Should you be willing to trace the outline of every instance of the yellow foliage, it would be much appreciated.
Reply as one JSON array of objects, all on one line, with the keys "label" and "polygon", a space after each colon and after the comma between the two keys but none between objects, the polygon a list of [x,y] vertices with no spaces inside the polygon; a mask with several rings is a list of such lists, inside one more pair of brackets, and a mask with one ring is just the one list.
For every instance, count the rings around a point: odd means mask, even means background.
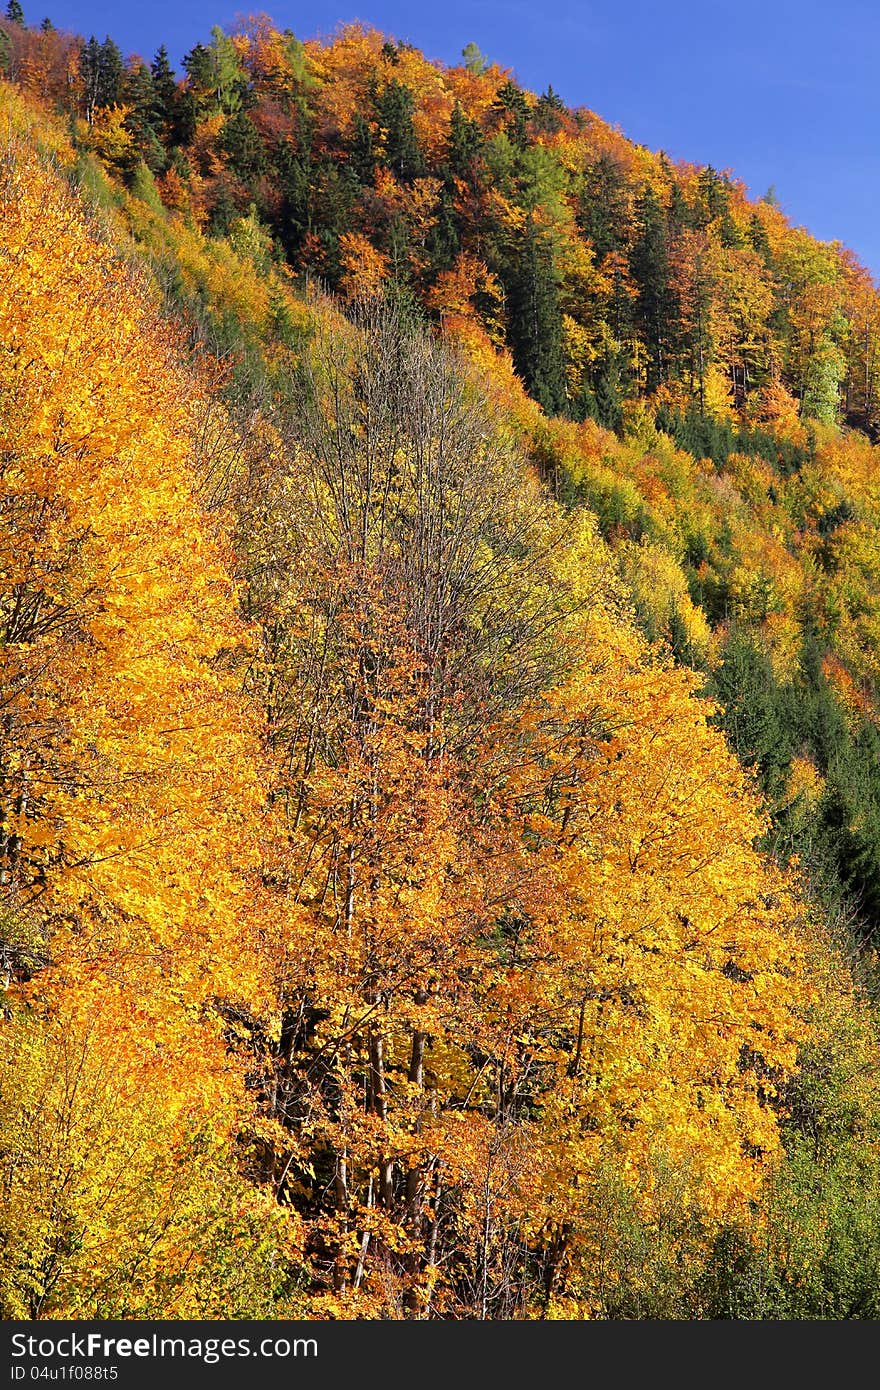
[{"label": "yellow foliage", "polygon": [[340,258],[342,269],[342,289],[344,296],[351,299],[378,294],[388,274],[388,259],[376,250],[366,238],[355,233],[345,233],[340,239]]},{"label": "yellow foliage", "polygon": [[[220,1157],[200,1190],[197,1166],[187,1158],[193,1186],[178,1190],[176,1152],[195,1152],[210,1114],[214,1144],[223,1146],[231,1095],[238,1087],[202,1011],[211,999],[260,997],[259,971],[250,946],[247,874],[258,864],[254,832],[262,803],[252,715],[241,698],[237,666],[248,657],[249,637],[237,618],[224,517],[200,509],[192,453],[200,411],[199,385],[175,363],[173,335],[154,316],[145,284],[110,248],[95,241],[71,195],[36,155],[20,144],[2,171],[0,330],[10,358],[0,388],[3,421],[2,544],[4,645],[0,657],[7,699],[0,801],[15,850],[4,869],[4,896],[11,909],[38,923],[52,965],[33,980],[27,1038],[13,1030],[2,1147],[17,1158],[7,1173],[9,1237],[25,1261],[10,1306],[21,1315],[49,1308],[74,1317],[119,1306],[127,1316],[139,1308],[139,1278],[120,1288],[143,1240],[164,1238],[168,1247],[146,1278],[186,1267],[190,1239],[211,1240],[225,1200]],[[217,1307],[196,1280],[177,1306],[173,1293],[143,1292],[149,1309]],[[63,1116],[65,1077],[83,1076],[73,1113]]]},{"label": "yellow foliage", "polygon": [[[5,718],[1,794],[5,904],[20,917],[22,970],[1,1058],[14,1080],[0,1107],[5,1246],[22,1252],[0,1287],[12,1316],[252,1316],[275,1309],[272,1270],[295,1271],[311,1317],[490,1316],[512,1260],[543,1262],[551,1317],[603,1315],[590,1272],[602,1267],[610,1187],[658,1232],[672,1203],[710,1233],[747,1215],[781,1154],[778,1105],[811,1032],[815,991],[794,884],[754,848],[768,824],[753,787],[712,722],[717,712],[662,646],[708,665],[718,642],[687,584],[720,578],[733,614],[761,627],[779,678],[796,667],[799,606],[813,579],[794,547],[795,523],[841,561],[833,582],[843,643],[880,646],[880,608],[863,600],[874,530],[840,505],[874,498],[873,455],[814,431],[828,477],[799,473],[784,517],[769,498],[780,474],[749,455],[698,463],[656,428],[655,411],[686,406],[683,387],[625,407],[625,441],[594,424],[545,419],[504,351],[502,290],[466,235],[455,263],[424,290],[456,355],[419,336],[370,353],[389,259],[364,230],[344,230],[338,246],[349,320],[319,296],[295,301],[255,213],[237,220],[225,242],[186,222],[222,165],[220,116],[198,127],[190,184],[169,171],[161,187],[174,212],[119,198],[134,240],[174,271],[182,296],[244,324],[255,342],[284,314],[315,351],[282,334],[264,356],[268,381],[308,378],[293,419],[253,406],[242,430],[179,355],[180,343],[154,312],[155,287],[90,227],[51,169],[16,135],[0,186],[0,419]],[[438,155],[455,98],[488,119],[504,73],[438,69],[406,46],[388,54],[376,32],[353,26],[302,53],[321,138],[347,137],[372,76],[410,86],[422,146]],[[767,281],[754,255],[716,249],[701,267],[721,286],[710,327],[721,356],[701,380],[710,420],[736,422],[730,368],[766,357]],[[570,288],[562,324],[571,394],[613,344],[583,305],[636,293],[611,256],[600,265],[550,198],[539,210]],[[378,170],[370,196],[409,225],[414,276],[423,275],[443,184]],[[668,201],[664,164],[588,115],[558,143],[571,171],[604,153]],[[283,96],[290,55],[259,20],[235,48]],[[793,398],[776,382],[751,398],[747,412],[799,445],[807,440]],[[117,170],[130,158],[123,112],[111,109],[93,127],[93,148]],[[807,756],[792,762],[787,803],[815,807],[824,782]],[[801,347],[834,308],[832,272],[798,310]],[[518,233],[526,213],[502,188],[487,189],[479,213]],[[868,708],[862,689],[840,661],[824,673],[853,712]],[[515,1314],[539,1310],[525,1283]],[[732,194],[733,217],[746,226],[742,191]],[[548,490],[589,503],[566,511]]]},{"label": "yellow foliage", "polygon": [[820,799],[825,785],[824,780],[811,760],[805,757],[794,757],[791,762],[786,791],[787,800],[793,804],[801,797],[808,810],[814,808]]},{"label": "yellow foliage", "polygon": [[97,110],[90,126],[84,128],[85,143],[97,153],[102,161],[112,172],[119,174],[124,172],[134,157],[135,144],[132,136],[125,124],[130,109],[123,106],[113,106]]},{"label": "yellow foliage", "polygon": [[684,573],[672,554],[661,544],[643,541],[639,546],[629,543],[622,545],[620,551],[621,568],[641,619],[651,636],[664,639],[686,649],[691,658],[704,658],[708,653],[711,641],[711,630],[703,613],[691,600]]}]

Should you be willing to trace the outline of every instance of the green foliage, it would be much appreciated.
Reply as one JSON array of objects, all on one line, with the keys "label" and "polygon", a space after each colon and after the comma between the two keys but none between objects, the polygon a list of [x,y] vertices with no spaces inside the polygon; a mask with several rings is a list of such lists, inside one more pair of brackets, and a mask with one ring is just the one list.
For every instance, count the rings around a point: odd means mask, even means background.
[{"label": "green foliage", "polygon": [[466,114],[457,100],[451,113],[448,146],[448,164],[451,171],[462,178],[468,177],[473,171],[473,164],[483,147],[484,140],[480,125]]},{"label": "green foliage", "polygon": [[611,351],[596,381],[593,409],[589,411],[600,424],[616,433],[621,433],[623,421],[623,407],[625,397],[620,355],[617,351]]},{"label": "green foliage", "polygon": [[784,476],[797,472],[810,458],[809,448],[764,429],[738,425],[727,419],[720,419],[702,411],[697,402],[692,402],[683,414],[663,406],[656,411],[657,428],[669,434],[676,444],[697,459],[708,458],[719,468],[723,467],[734,453],[752,456],[767,460]]},{"label": "green foliage", "polygon": [[835,1010],[825,1001],[816,1006],[817,1041],[803,1050],[800,1069],[782,1099],[785,1158],[768,1176],[765,1193],[751,1220],[727,1224],[713,1233],[680,1199],[681,1172],[672,1169],[654,1174],[652,1205],[640,1209],[617,1175],[609,1170],[595,1195],[594,1260],[585,1267],[583,1294],[600,1317],[616,1319],[817,1320],[877,1320],[880,1315],[880,1096],[876,1028],[864,999],[856,994]]},{"label": "green foliage", "polygon": [[387,166],[401,179],[410,180],[422,173],[423,161],[413,122],[415,104],[413,95],[408,87],[394,79],[388,83],[375,99],[375,114],[380,127],[384,134],[384,159]]},{"label": "green foliage", "polygon": [[[774,811],[773,839],[783,853],[800,855],[810,875],[814,892],[830,907],[848,901],[866,924],[874,923],[880,914],[880,737],[875,725],[867,719],[847,717],[822,670],[822,644],[816,636],[806,636],[798,672],[790,682],[779,683],[759,637],[747,629],[735,628],[709,681],[709,691],[721,704],[718,720],[742,763],[755,771]],[[791,798],[787,787],[793,757],[808,758],[824,781],[812,806]]]},{"label": "green foliage", "polygon": [[717,1243],[702,1283],[709,1300],[707,1315],[726,1318],[876,1320],[880,1313],[880,1173],[876,1159],[880,1135],[876,1023],[864,998],[855,994],[836,1008],[825,999],[816,1008],[817,1040],[803,1051],[800,1070],[787,1087],[784,1095],[786,1160],[773,1176],[768,1189],[766,1224],[752,1232],[728,1229]]},{"label": "green foliage", "polygon": [[530,393],[549,414],[558,414],[565,410],[567,397],[562,349],[562,324],[557,277],[552,249],[545,236],[529,218],[522,236],[510,249],[507,270],[507,283],[509,302],[509,333],[514,362]]},{"label": "green foliage", "polygon": [[177,132],[179,105],[179,97],[177,84],[170,62],[167,49],[164,44],[158,49],[150,68],[152,79],[152,104],[150,114],[150,123],[152,128],[166,145],[174,142]]},{"label": "green foliage", "polygon": [[526,147],[530,114],[530,108],[522,91],[513,81],[507,80],[499,90],[493,107],[503,117],[508,137],[516,148],[522,150]]},{"label": "green foliage", "polygon": [[646,188],[637,201],[635,216],[637,229],[631,256],[631,271],[638,290],[637,311],[648,350],[647,389],[651,390],[662,384],[670,373],[668,360],[673,316],[673,299],[671,290],[666,217],[653,189]]},{"label": "green foliage", "polygon": [[802,399],[803,413],[825,424],[836,424],[840,413],[840,387],[846,372],[846,356],[841,348],[829,334],[823,338],[811,357]]},{"label": "green foliage", "polygon": [[80,77],[84,92],[87,119],[91,120],[95,111],[120,104],[122,94],[124,70],[121,53],[113,40],[108,37],[100,44],[93,35],[82,48],[79,61]]},{"label": "green foliage", "polygon": [[119,206],[122,200],[119,191],[111,182],[101,164],[94,155],[86,152],[79,152],[70,175],[72,181],[90,206],[106,211]]},{"label": "green foliage", "polygon": [[246,90],[246,81],[232,41],[217,25],[211,29],[211,41],[207,46],[199,43],[184,57],[184,67],[189,79],[189,89],[194,101],[197,118],[216,113],[232,115],[241,110]]},{"label": "green foliage", "polygon": [[476,75],[480,75],[488,68],[488,61],[474,42],[469,42],[462,51],[462,58],[465,66],[468,70]]},{"label": "green foliage", "polygon": [[161,216],[165,211],[151,170],[144,162],[140,162],[135,168],[130,185],[131,195],[143,202],[155,212]]},{"label": "green foliage", "polygon": [[229,243],[238,256],[249,259],[259,275],[264,276],[268,273],[272,263],[273,244],[272,239],[267,230],[260,222],[255,205],[251,203],[247,215],[233,221],[229,229],[228,237]]},{"label": "green foliage", "polygon": [[578,223],[600,260],[610,252],[622,250],[627,243],[630,225],[626,178],[622,170],[611,156],[603,153],[598,160],[584,171],[579,192],[578,207]]},{"label": "green foliage", "polygon": [[[811,902],[848,918],[847,949],[860,960],[880,918],[880,742],[876,712],[872,466],[866,463],[859,491],[846,473],[852,440],[835,430],[842,397],[855,381],[850,320],[840,306],[827,310],[815,336],[804,306],[831,303],[842,273],[829,248],[796,250],[768,225],[726,176],[706,167],[690,184],[640,150],[628,160],[608,137],[569,161],[553,144],[587,119],[568,111],[551,88],[536,103],[510,81],[471,113],[456,99],[425,141],[430,109],[414,78],[400,76],[409,50],[386,43],[348,121],[328,121],[310,57],[288,32],[270,96],[217,28],[185,58],[186,83],[179,89],[164,46],[150,66],[123,63],[113,41],[88,40],[79,59],[87,117],[123,101],[134,146],[129,204],[93,154],[80,153],[72,175],[94,208],[125,209],[150,249],[157,278],[197,341],[230,363],[228,401],[271,400],[283,426],[292,368],[312,330],[289,289],[304,272],[332,289],[340,282],[340,240],[353,231],[368,238],[390,269],[389,292],[412,319],[462,251],[487,266],[492,289],[473,293],[496,343],[508,343],[519,378],[546,413],[587,422],[543,421],[530,443],[559,502],[592,511],[610,544],[663,551],[673,586],[714,626],[710,641],[694,641],[686,604],[672,605],[664,588],[636,609],[650,639],[667,642],[676,660],[702,670],[729,744],[760,785],[772,820],[764,844],[784,863],[796,857]],[[866,1040],[877,1027],[864,998],[855,994],[856,1031],[838,1017],[804,1053],[799,1078],[772,1102],[784,1116],[786,1155],[749,1220],[711,1229],[679,1200],[689,1175],[671,1168],[656,1174],[657,1209],[647,1212],[612,1170],[603,1176],[592,1216],[601,1257],[583,1273],[583,1302],[605,1317],[876,1318],[880,1213],[876,1061]],[[263,1238],[253,1213],[223,1221],[222,1202],[243,1195],[231,1151],[205,1157],[202,1188],[191,1198],[209,1223],[194,1227],[205,1261],[202,1315],[266,1315],[295,1292],[296,1276]],[[764,266],[772,307],[734,348],[730,398],[711,395],[710,368],[718,349],[717,317],[736,316],[719,286],[734,297]],[[24,978],[43,967],[42,944],[19,924],[2,922],[0,957]],[[679,279],[682,251],[703,237],[715,260],[694,279],[690,321],[684,317]],[[586,330],[582,374],[568,361],[563,312]],[[861,703],[827,675],[830,659],[861,676]],[[177,179],[183,213],[165,215],[159,190]],[[487,62],[472,44],[462,54],[475,81],[484,76]],[[204,261],[194,275],[180,247],[190,231]],[[132,1307],[104,1292],[101,1308],[129,1317]],[[231,1241],[249,1252],[239,1271],[228,1256]],[[21,1310],[27,1302],[15,1281],[6,1306]],[[136,1173],[144,1192],[167,1172]],[[155,1290],[144,1305],[161,1311],[168,1290]],[[382,164],[398,182],[380,196]],[[752,360],[775,364],[753,382]],[[179,1229],[190,1230],[186,1195]],[[600,436],[591,419],[619,437]]]},{"label": "green foliage", "polygon": [[265,148],[259,134],[251,118],[243,111],[238,111],[226,120],[222,129],[221,140],[222,148],[227,157],[228,167],[240,178],[249,182],[258,180],[266,166]]},{"label": "green foliage", "polygon": [[777,799],[781,797],[794,749],[795,731],[790,728],[788,703],[774,676],[771,664],[760,644],[749,632],[735,629],[725,647],[722,661],[712,674],[709,686],[710,693],[720,701],[721,709],[718,720],[743,765],[755,771],[768,795]]}]

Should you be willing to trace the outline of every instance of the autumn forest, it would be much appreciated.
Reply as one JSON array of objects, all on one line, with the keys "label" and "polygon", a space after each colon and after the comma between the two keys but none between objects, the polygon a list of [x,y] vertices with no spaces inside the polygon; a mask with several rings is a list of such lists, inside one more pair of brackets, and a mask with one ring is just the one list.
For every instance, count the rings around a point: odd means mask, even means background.
[{"label": "autumn forest", "polygon": [[0,1313],[6,1319],[877,1319],[880,1302],[880,289],[842,243],[818,241],[727,172],[670,161],[588,111],[526,90],[470,43],[454,67],[360,24],[305,41],[259,14],[181,54],[125,57],[113,39],[64,34],[11,0],[0,23],[0,983]]}]

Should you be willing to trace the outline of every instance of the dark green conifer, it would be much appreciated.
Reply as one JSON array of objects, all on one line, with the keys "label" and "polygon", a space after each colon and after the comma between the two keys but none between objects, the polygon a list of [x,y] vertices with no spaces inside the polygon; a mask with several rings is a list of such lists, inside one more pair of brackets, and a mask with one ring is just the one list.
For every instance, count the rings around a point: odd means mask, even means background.
[{"label": "dark green conifer", "polygon": [[577,215],[579,227],[590,240],[598,262],[610,252],[622,250],[627,243],[631,230],[631,220],[629,211],[625,177],[619,166],[610,155],[602,154],[596,163],[585,169],[581,186]]},{"label": "dark green conifer", "polygon": [[401,179],[409,180],[422,174],[424,163],[417,139],[413,122],[415,103],[412,91],[404,84],[392,79],[376,99],[376,113],[379,124],[385,132],[385,157],[387,166]]},{"label": "dark green conifer", "polygon": [[151,116],[151,123],[162,141],[167,144],[174,143],[177,132],[179,97],[177,82],[169,60],[168,50],[164,44],[158,50],[151,65],[153,98]]},{"label": "dark green conifer", "polygon": [[450,119],[447,161],[451,172],[461,178],[466,178],[472,173],[473,164],[484,144],[482,132],[477,122],[467,116],[460,104],[456,100]]},{"label": "dark green conifer", "polygon": [[668,348],[672,334],[673,300],[671,292],[668,242],[665,213],[652,188],[646,187],[639,200],[636,211],[637,235],[631,257],[631,271],[638,290],[637,310],[640,331],[647,351],[648,361],[646,386],[650,392],[668,378]]},{"label": "dark green conifer", "polygon": [[562,345],[562,317],[559,302],[558,280],[551,247],[530,216],[511,259],[508,280],[509,336],[514,362],[530,393],[549,414],[560,414],[566,409],[567,401],[564,359]]},{"label": "dark green conifer", "polygon": [[110,107],[119,104],[122,94],[124,67],[121,53],[114,41],[108,37],[100,44],[93,35],[83,47],[80,54],[80,74],[83,86],[86,118],[90,123],[96,110]]}]

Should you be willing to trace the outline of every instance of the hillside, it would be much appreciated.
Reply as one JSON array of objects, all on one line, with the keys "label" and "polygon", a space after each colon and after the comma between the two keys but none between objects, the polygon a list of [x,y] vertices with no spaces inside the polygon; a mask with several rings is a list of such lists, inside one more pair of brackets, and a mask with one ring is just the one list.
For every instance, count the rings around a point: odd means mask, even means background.
[{"label": "hillside", "polygon": [[369,30],[347,28],[325,46],[276,32],[266,19],[193,49],[177,82],[166,57],[123,63],[114,45],[28,28],[14,15],[0,24],[2,447],[2,949],[9,985],[2,1040],[0,1305],[7,1317],[875,1318],[880,1214],[875,932],[880,905],[880,832],[876,288],[843,247],[816,242],[725,174],[668,164],[589,114],[525,92],[472,50],[451,70]]}]

